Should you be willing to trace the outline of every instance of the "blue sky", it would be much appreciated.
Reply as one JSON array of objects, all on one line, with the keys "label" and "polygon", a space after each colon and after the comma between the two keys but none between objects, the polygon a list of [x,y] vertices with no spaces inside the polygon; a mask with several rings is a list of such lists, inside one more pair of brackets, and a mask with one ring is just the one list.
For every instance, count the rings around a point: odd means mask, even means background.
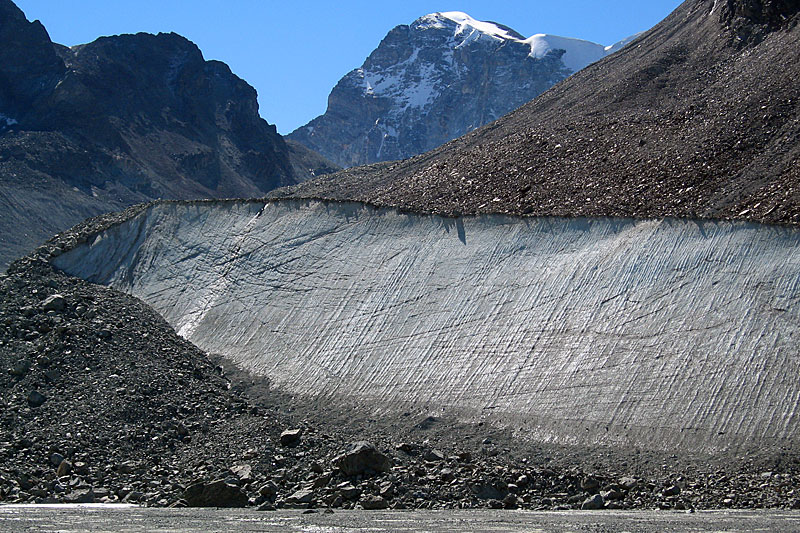
[{"label": "blue sky", "polygon": [[310,0],[76,0],[15,0],[30,20],[40,19],[47,28],[53,41],[67,45],[89,42],[100,36],[143,31],[153,33],[174,31],[187,37],[198,45],[206,58],[224,61],[240,76],[257,89],[262,116],[285,134],[324,112],[330,90],[343,75],[360,65],[390,29],[399,24],[408,24],[420,16],[437,11],[463,11],[480,20],[490,20],[507,25],[527,37],[540,32],[584,39],[607,45],[654,26],[680,4],[680,0],[614,0],[603,2],[579,0],[475,0],[445,1],[423,0],[380,1],[342,0],[338,2]]}]

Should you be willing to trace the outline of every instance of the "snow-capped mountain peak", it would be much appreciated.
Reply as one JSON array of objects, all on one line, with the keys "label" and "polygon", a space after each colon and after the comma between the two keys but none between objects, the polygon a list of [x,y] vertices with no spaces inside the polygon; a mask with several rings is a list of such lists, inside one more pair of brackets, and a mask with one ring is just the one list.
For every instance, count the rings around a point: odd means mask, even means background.
[{"label": "snow-capped mountain peak", "polygon": [[583,40],[542,34],[526,38],[511,28],[494,22],[478,20],[459,10],[427,14],[408,25],[400,25],[391,30],[361,66],[343,77],[330,94],[328,112],[290,134],[289,138],[304,144],[343,166],[349,166],[409,157],[424,152],[496,119],[533,98],[575,72],[611,53],[605,46]]},{"label": "snow-capped mountain peak", "polygon": [[446,20],[454,23],[458,26],[455,35],[476,31],[499,40],[519,40],[523,37],[513,30],[505,26],[492,22],[476,20],[464,12],[454,11],[448,12],[440,12],[427,15],[422,19],[435,20]]},{"label": "snow-capped mountain peak", "polygon": [[452,47],[457,48],[467,42],[486,36],[498,41],[513,41],[530,45],[531,57],[540,59],[553,50],[565,50],[562,60],[566,67],[575,72],[600,59],[620,49],[639,35],[637,34],[612,45],[607,46],[584,40],[540,33],[526,38],[511,28],[494,22],[477,20],[466,13],[458,11],[432,13],[419,18],[410,27],[419,30],[442,30],[449,29],[453,31]]}]

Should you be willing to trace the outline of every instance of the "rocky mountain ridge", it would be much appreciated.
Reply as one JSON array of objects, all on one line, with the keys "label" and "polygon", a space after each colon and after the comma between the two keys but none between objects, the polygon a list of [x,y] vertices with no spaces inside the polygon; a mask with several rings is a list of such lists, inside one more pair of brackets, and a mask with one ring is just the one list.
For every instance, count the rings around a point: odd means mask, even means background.
[{"label": "rocky mountain ridge", "polygon": [[287,136],[303,144],[345,167],[406,158],[425,152],[494,120],[523,104],[587,65],[621,48],[628,40],[607,47],[583,40],[540,34],[526,38],[504,25],[476,20],[461,11],[428,14],[407,25],[400,25],[391,30],[360,68],[353,70],[340,80],[330,93],[327,112]]},{"label": "rocky mountain ridge", "polygon": [[206,61],[197,46],[177,34],[143,34],[102,37],[93,42],[69,48],[53,43],[40,22],[29,22],[12,1],[0,2],[0,221],[1,265],[52,235],[89,216],[156,198],[194,198],[258,196],[276,187],[295,184],[315,174],[330,171],[336,167],[297,144],[287,145],[275,128],[259,116],[255,90],[220,61]]},{"label": "rocky mountain ridge", "polygon": [[735,0],[687,0],[672,14],[619,53],[593,64],[523,107],[496,122],[430,152],[402,162],[353,169],[279,193],[297,197],[357,200],[414,211],[449,214],[496,213],[566,216],[692,217],[738,219],[775,223],[800,224],[800,90],[795,80],[800,77],[800,49],[796,47],[800,6],[796,2]]}]

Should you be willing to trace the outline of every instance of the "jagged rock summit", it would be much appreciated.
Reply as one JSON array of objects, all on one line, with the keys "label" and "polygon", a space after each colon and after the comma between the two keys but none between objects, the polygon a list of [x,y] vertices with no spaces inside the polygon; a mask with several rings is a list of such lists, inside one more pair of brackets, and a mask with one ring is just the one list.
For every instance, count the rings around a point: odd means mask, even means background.
[{"label": "jagged rock summit", "polygon": [[623,43],[607,47],[586,41],[543,34],[537,34],[527,39],[509,27],[492,22],[479,21],[462,12],[438,12],[421,17],[409,25],[401,25],[392,29],[361,67],[352,71],[339,81],[330,94],[326,113],[290,134],[289,138],[298,141],[344,167],[405,158],[427,151],[496,119],[535,97],[576,71],[618,49]]},{"label": "jagged rock summit", "polygon": [[255,90],[220,61],[206,61],[196,45],[178,34],[141,34],[106,37],[70,48],[53,43],[40,22],[28,22],[21,10],[10,0],[0,0],[0,266],[50,236],[89,216],[160,197],[178,199],[258,196],[276,187],[298,183],[316,171],[323,172],[336,168],[302,147],[288,146],[274,128],[259,116]]},{"label": "jagged rock summit", "polygon": [[62,60],[58,56],[44,27],[38,21],[28,22],[21,10],[12,1],[4,0],[0,3],[0,60],[3,74],[0,90],[0,131],[18,123],[17,117],[22,115],[40,96],[53,88],[66,70]]},{"label": "jagged rock summit", "polygon": [[412,210],[451,214],[500,213],[535,215],[734,218],[776,223],[800,223],[800,62],[798,1],[715,0],[687,0],[666,19],[618,53],[593,64],[501,120],[428,153],[401,163],[355,169],[292,190],[294,196],[358,200]]}]

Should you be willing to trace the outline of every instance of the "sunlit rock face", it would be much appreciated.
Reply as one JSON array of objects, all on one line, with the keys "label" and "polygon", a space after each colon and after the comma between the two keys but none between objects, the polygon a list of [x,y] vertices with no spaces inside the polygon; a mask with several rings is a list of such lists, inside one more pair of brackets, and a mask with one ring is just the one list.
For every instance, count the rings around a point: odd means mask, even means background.
[{"label": "sunlit rock face", "polygon": [[184,336],[207,351],[224,354],[246,368],[269,377],[280,388],[300,395],[355,401],[385,412],[415,407],[516,427],[532,439],[571,444],[624,444],[647,448],[709,450],[776,445],[798,438],[797,407],[800,400],[800,230],[741,222],[480,216],[454,219],[405,213],[357,204],[287,200],[270,203],[246,202],[159,203],[53,260],[65,272],[135,294],[154,307]]}]

